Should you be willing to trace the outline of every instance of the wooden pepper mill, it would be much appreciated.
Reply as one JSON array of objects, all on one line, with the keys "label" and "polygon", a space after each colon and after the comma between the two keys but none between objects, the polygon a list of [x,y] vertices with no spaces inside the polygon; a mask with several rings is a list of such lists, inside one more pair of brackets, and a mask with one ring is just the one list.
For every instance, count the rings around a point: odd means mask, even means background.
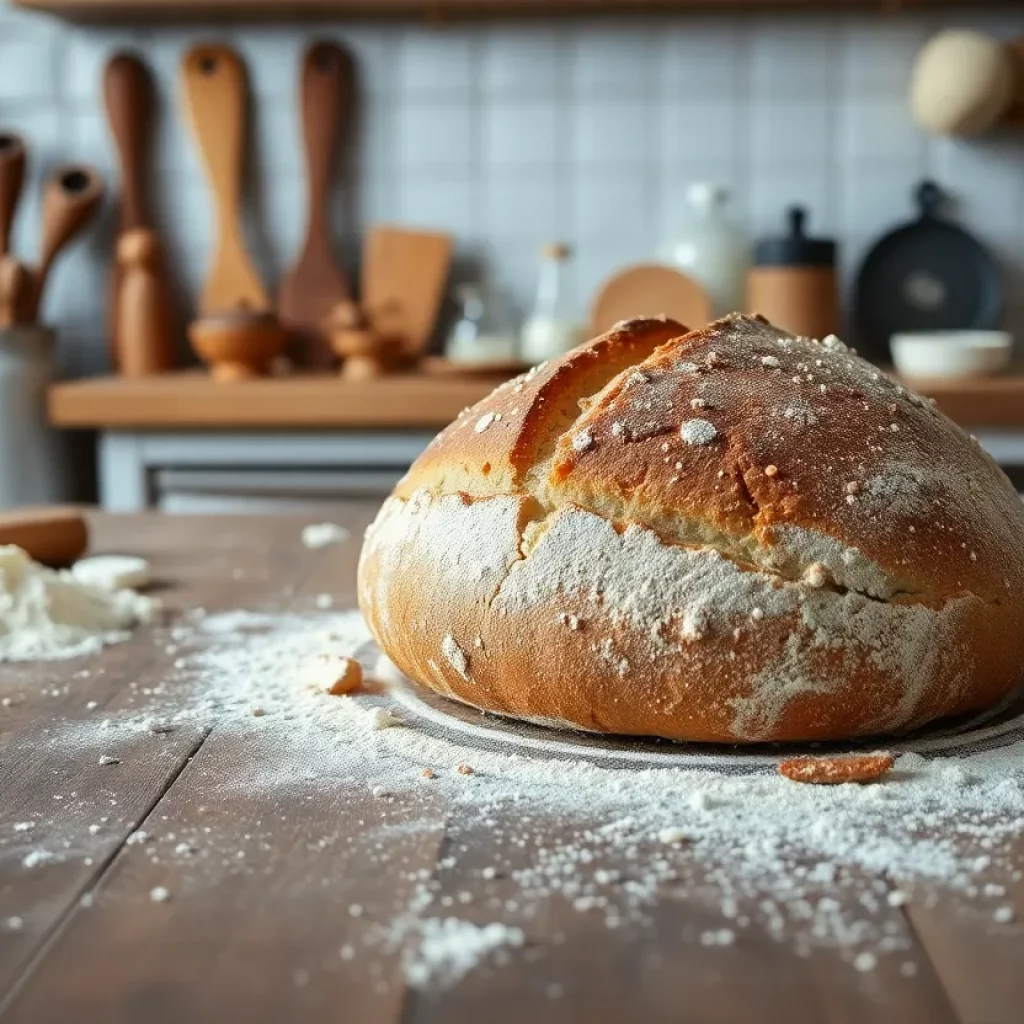
[{"label": "wooden pepper mill", "polygon": [[166,372],[174,366],[174,330],[171,306],[167,288],[161,247],[156,232],[142,228],[125,232],[118,241],[116,251],[118,275],[115,316],[118,331],[117,342],[118,363],[121,374],[127,377],[144,377]]},{"label": "wooden pepper mill", "polygon": [[118,241],[110,302],[110,325],[113,358],[119,372],[128,377],[148,376],[173,370],[175,360],[175,324],[170,282],[159,241],[149,211],[146,170],[150,137],[155,118],[155,92],[152,77],[146,65],[133,53],[115,53],[104,69],[104,90],[108,120],[120,160],[121,182]]}]

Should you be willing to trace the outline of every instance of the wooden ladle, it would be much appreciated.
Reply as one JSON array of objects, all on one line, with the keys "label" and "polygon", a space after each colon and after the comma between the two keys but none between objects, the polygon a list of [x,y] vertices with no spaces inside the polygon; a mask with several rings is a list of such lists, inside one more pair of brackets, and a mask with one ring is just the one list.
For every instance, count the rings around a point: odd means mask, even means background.
[{"label": "wooden ladle", "polygon": [[26,160],[26,151],[23,141],[19,136],[9,133],[1,133],[0,138],[0,256],[8,255],[10,248],[10,235],[15,212],[21,192],[24,176]]},{"label": "wooden ladle", "polygon": [[186,52],[182,64],[182,88],[190,127],[206,168],[217,211],[218,243],[199,301],[200,317],[189,326],[188,337],[196,353],[210,365],[214,378],[222,380],[236,380],[265,373],[274,358],[285,346],[287,335],[270,308],[270,300],[246,248],[239,216],[244,149],[247,84],[245,68],[241,58],[225,45],[201,44]]},{"label": "wooden ladle", "polygon": [[33,272],[31,294],[28,304],[28,320],[37,319],[44,288],[53,264],[57,256],[70,241],[84,226],[96,211],[102,199],[104,188],[101,176],[95,168],[85,165],[66,165],[55,170],[44,187],[43,202],[43,229],[40,262]]}]

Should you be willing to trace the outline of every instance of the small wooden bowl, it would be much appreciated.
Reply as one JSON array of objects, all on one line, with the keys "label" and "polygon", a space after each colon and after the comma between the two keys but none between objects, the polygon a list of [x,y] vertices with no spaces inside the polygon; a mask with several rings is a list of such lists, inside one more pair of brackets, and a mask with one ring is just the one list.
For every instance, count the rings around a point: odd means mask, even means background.
[{"label": "small wooden bowl", "polygon": [[365,327],[345,327],[335,326],[331,332],[331,349],[344,360],[340,375],[349,379],[369,379],[392,373],[401,368],[403,364],[401,338],[377,335],[372,329]]},{"label": "small wooden bowl", "polygon": [[273,313],[231,312],[200,317],[189,325],[188,337],[194,351],[210,368],[211,376],[217,381],[238,381],[267,375],[274,359],[283,353],[287,342],[287,333]]}]

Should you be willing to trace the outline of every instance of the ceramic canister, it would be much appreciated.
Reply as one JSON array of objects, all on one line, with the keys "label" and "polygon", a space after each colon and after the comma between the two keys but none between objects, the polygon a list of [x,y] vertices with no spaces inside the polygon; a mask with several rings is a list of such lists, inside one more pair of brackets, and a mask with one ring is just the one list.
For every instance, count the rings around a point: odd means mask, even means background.
[{"label": "ceramic canister", "polygon": [[54,366],[55,335],[51,329],[36,324],[0,329],[0,508],[52,503],[64,500],[67,490],[67,469],[62,436],[49,425],[47,418],[47,390],[55,375]]}]

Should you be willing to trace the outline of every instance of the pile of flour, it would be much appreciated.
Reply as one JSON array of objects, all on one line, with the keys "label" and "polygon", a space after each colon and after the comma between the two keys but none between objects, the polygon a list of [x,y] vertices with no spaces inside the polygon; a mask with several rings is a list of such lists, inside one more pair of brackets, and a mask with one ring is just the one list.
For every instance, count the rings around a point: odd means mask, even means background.
[{"label": "pile of flour", "polygon": [[53,571],[33,561],[22,549],[15,546],[0,546],[0,662],[68,659],[95,652],[105,645],[125,640],[134,626],[151,621],[156,606],[155,601],[129,590],[113,592],[83,583],[68,572]]}]

